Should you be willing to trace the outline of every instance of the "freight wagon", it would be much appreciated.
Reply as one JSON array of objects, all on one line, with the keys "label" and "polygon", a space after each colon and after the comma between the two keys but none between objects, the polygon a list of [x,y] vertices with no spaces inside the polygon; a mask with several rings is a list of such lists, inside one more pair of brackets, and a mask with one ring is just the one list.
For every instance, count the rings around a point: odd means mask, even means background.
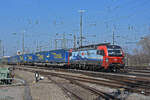
[{"label": "freight wagon", "polygon": [[39,63],[41,63],[47,65],[66,65],[68,63],[68,59],[69,53],[68,55],[68,50],[60,49],[61,50],[57,50],[47,51],[35,53],[36,56],[35,57],[34,62],[38,64]]}]

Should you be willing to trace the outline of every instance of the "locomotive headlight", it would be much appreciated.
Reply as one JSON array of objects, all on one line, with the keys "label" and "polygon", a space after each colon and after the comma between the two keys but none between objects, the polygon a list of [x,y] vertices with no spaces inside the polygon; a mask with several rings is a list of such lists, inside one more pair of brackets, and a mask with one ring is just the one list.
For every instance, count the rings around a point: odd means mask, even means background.
[{"label": "locomotive headlight", "polygon": [[107,57],[106,60],[107,63],[109,61]]}]

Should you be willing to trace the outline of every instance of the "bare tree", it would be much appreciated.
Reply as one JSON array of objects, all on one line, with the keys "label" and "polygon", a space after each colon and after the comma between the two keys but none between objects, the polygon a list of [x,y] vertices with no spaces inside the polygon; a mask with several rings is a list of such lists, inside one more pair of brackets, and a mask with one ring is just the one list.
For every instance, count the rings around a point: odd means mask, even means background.
[{"label": "bare tree", "polygon": [[133,52],[135,52],[131,55],[130,53],[129,60],[130,61],[129,64],[130,65],[134,66],[132,65],[138,66],[136,65],[141,66],[147,65],[146,66],[150,64],[150,35],[148,35],[146,36],[141,38],[141,40],[137,43],[137,47],[135,48]]}]

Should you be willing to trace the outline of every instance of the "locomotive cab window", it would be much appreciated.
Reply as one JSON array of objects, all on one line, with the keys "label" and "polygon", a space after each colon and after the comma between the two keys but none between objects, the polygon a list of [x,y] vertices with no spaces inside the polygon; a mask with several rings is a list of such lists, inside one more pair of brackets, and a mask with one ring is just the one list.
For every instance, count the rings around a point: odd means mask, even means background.
[{"label": "locomotive cab window", "polygon": [[69,52],[69,56],[72,56],[72,52]]},{"label": "locomotive cab window", "polygon": [[118,56],[118,57],[122,56],[121,46],[120,48],[120,46],[112,45],[111,46],[107,46],[108,50],[108,55],[111,56]]},{"label": "locomotive cab window", "polygon": [[108,49],[108,55],[111,56],[122,56],[122,54],[121,49]]},{"label": "locomotive cab window", "polygon": [[97,55],[100,55],[104,56],[105,54],[104,55],[104,50],[97,50]]}]

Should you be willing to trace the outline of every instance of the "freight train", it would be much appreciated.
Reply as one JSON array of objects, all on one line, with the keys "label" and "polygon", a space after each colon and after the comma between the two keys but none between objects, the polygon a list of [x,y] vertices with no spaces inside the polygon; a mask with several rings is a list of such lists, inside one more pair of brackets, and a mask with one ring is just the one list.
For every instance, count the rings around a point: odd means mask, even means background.
[{"label": "freight train", "polygon": [[80,69],[95,70],[115,71],[114,72],[121,70],[119,69],[123,69],[125,65],[124,58],[124,53],[121,47],[117,45],[112,45],[109,43],[103,43],[105,44],[101,44],[89,45],[71,49],[63,49],[47,51],[38,52],[30,54],[18,55],[1,59],[2,64],[3,63],[10,64],[25,64],[36,65],[40,65],[60,67]]}]

